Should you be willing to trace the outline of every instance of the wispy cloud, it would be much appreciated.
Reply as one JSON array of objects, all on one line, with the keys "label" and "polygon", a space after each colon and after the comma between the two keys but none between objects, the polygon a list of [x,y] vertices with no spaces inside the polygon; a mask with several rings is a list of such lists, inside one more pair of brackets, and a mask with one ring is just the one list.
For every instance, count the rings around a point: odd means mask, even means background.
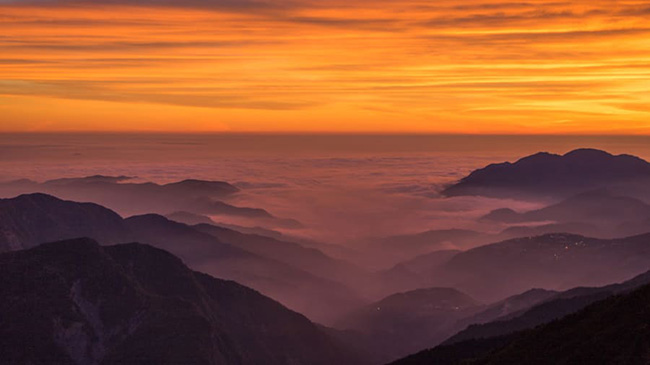
[{"label": "wispy cloud", "polygon": [[[576,2],[544,0],[512,2],[496,0],[438,1],[342,0],[326,1],[198,0],[182,1],[160,0],[141,1],[129,0],[6,0],[0,2],[0,90],[5,120],[11,116],[11,125],[19,129],[21,110],[32,105],[33,117],[49,120],[48,126],[85,125],[92,130],[110,122],[100,115],[88,122],[97,101],[138,109],[137,119],[146,114],[168,119],[172,129],[183,129],[195,119],[218,121],[234,130],[355,130],[469,132],[609,132],[612,124],[635,133],[647,120],[646,106],[650,101],[650,52],[647,2],[637,0]],[[136,126],[139,122],[126,114],[116,129]],[[171,123],[172,115],[185,120]]]}]

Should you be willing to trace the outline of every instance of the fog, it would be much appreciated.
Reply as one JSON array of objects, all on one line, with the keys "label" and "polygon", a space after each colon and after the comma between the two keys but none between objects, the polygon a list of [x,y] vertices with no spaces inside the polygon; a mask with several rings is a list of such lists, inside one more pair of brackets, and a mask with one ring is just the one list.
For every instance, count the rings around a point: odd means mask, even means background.
[{"label": "fog", "polygon": [[[493,162],[513,160],[539,150],[562,153],[582,145],[606,148],[612,152],[635,153],[642,157],[650,156],[647,139],[627,137],[582,137],[418,136],[364,136],[202,135],[128,134],[124,135],[33,134],[31,135],[0,135],[0,166],[3,180],[28,178],[41,182],[51,179],[97,175],[133,177],[130,182],[167,183],[191,178],[196,179],[225,181],[238,187],[243,191],[229,198],[228,203],[236,206],[262,208],[276,217],[297,219],[305,228],[287,233],[340,244],[369,237],[414,233],[432,229],[455,228],[485,229],[475,226],[474,219],[496,208],[510,207],[516,210],[527,210],[539,207],[533,203],[503,202],[480,198],[439,199],[441,187],[458,179],[475,169]],[[220,222],[242,225],[257,225],[284,230],[277,221],[257,222],[241,217],[223,216],[214,218]]]},{"label": "fog", "polygon": [[[588,137],[424,136],[143,135],[34,134],[0,136],[0,197],[9,198],[28,193],[43,193],[74,202],[93,202],[117,212],[124,220],[110,223],[121,230],[120,238],[104,242],[138,241],[160,247],[180,257],[193,269],[249,286],[320,323],[344,329],[357,321],[355,313],[366,313],[378,300],[405,291],[445,286],[458,290],[473,304],[463,316],[470,316],[485,305],[532,289],[563,290],[582,285],[605,285],[643,272],[650,264],[643,245],[648,238],[623,238],[650,232],[650,197],[644,181],[581,192],[575,196],[524,198],[516,194],[498,198],[479,196],[443,196],[444,189],[475,170],[496,162],[512,161],[541,150],[561,154],[586,145],[650,158],[650,144],[646,137]],[[59,211],[78,208],[41,198],[29,200],[31,214],[48,214],[32,218],[36,221],[55,219],[40,236],[59,239],[81,234],[100,239],[108,232],[93,214],[98,231],[64,220],[75,215]],[[448,322],[434,337],[439,342],[461,329]],[[391,356],[401,356],[416,348],[389,348]],[[25,202],[5,201],[15,209],[27,209]],[[431,318],[448,318],[438,312]]]}]

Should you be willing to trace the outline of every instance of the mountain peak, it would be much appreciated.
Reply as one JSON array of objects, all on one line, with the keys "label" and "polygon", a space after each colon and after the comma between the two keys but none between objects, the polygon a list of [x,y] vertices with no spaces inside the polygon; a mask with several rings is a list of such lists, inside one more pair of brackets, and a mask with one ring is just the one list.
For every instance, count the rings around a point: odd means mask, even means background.
[{"label": "mountain peak", "polygon": [[608,157],[614,157],[611,153],[601,150],[592,148],[579,148],[566,153],[562,157],[601,157],[599,158]]},{"label": "mountain peak", "polygon": [[11,363],[126,363],[137,359],[138,363],[265,364],[354,364],[365,363],[353,351],[341,345],[306,318],[257,292],[231,281],[220,280],[191,270],[171,254],[147,245],[133,244],[102,246],[89,239],[75,239],[45,244],[31,249],[0,254],[0,277],[4,278],[0,290],[0,310],[3,314],[0,349],[4,361]]},{"label": "mountain peak", "polygon": [[14,198],[12,198],[0,199],[3,201],[24,201],[28,200],[43,201],[52,201],[61,202],[65,201],[52,195],[47,194],[43,193],[30,193],[28,194],[22,194]]},{"label": "mountain peak", "polygon": [[642,179],[645,181],[650,179],[650,164],[642,159],[631,155],[614,155],[598,149],[582,148],[560,155],[542,152],[522,158],[513,163],[507,162],[489,165],[481,169],[476,170],[456,183],[446,188],[442,193],[447,196],[457,196],[470,195],[509,198],[552,198],[565,197],[587,190],[623,184],[635,183]]},{"label": "mountain peak", "polygon": [[123,242],[127,234],[121,218],[118,214],[97,204],[66,201],[50,195],[38,193],[20,195],[14,198],[0,200],[0,252],[28,248],[44,242],[84,237],[90,237],[105,243]]}]

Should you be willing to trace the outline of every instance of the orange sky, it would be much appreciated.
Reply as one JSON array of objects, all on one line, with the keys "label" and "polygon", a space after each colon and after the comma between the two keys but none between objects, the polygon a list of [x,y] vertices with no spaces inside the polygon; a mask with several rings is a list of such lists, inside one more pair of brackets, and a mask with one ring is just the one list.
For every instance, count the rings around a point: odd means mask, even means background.
[{"label": "orange sky", "polygon": [[521,1],[473,0],[464,1],[312,0],[278,1],[234,0],[151,0],[144,6],[133,0],[22,1],[0,0],[0,131],[136,130],[159,131],[279,131],[499,133],[611,133],[650,134],[650,3],[646,1]]}]

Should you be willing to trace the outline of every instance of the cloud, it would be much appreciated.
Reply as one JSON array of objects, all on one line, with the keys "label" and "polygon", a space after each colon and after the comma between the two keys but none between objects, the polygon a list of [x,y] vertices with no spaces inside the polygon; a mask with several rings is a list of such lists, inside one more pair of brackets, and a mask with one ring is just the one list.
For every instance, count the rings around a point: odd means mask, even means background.
[{"label": "cloud", "polygon": [[136,6],[142,6],[146,7],[157,6],[187,8],[210,9],[225,11],[242,11],[259,10],[282,9],[287,7],[290,1],[280,2],[249,0],[148,0],[144,1],[138,0],[101,0],[97,1],[87,0],[2,0],[0,4],[4,3],[12,5],[35,6],[51,6],[49,7],[62,6],[103,5]]},{"label": "cloud", "polygon": [[249,47],[254,45],[271,44],[267,41],[238,40],[222,41],[191,41],[193,40],[171,42],[173,41],[139,42],[128,41],[122,42],[105,42],[99,41],[95,43],[77,42],[73,43],[65,42],[66,43],[25,41],[17,39],[5,40],[7,44],[2,48],[13,49],[33,49],[48,50],[89,52],[98,51],[121,51],[126,52],[134,50],[142,51],[153,50],[166,50],[182,48],[207,48],[211,49],[241,47]]},{"label": "cloud", "polygon": [[[647,5],[639,1],[579,3],[562,1],[441,0],[437,2],[376,0],[288,1],[239,0],[221,1],[115,0],[35,1],[0,2],[0,37],[2,93],[3,122],[17,126],[26,106],[37,104],[40,108],[28,108],[35,118],[50,119],[52,107],[61,98],[59,120],[71,119],[70,125],[83,125],[95,106],[93,100],[141,106],[139,116],[156,112],[146,105],[179,106],[178,115],[189,113],[186,120],[227,120],[235,130],[347,130],[465,132],[596,132],[609,130],[612,119],[618,119],[633,130],[648,117],[641,106],[650,101],[646,93],[648,80]],[[94,127],[109,123],[98,114]],[[225,108],[251,112],[224,113]],[[560,125],[552,121],[569,119],[574,121]],[[74,111],[83,109],[89,114],[82,116]],[[287,113],[263,113],[257,111],[283,111]],[[213,110],[189,111],[190,107]],[[138,123],[134,118],[123,124]]]},{"label": "cloud", "polygon": [[[23,95],[82,100],[97,100],[115,102],[150,103],[209,108],[227,108],[273,110],[289,110],[307,107],[307,103],[269,100],[261,98],[254,98],[225,89],[217,91],[207,92],[200,90],[184,93],[180,92],[170,93],[149,93],[115,90],[104,86],[108,84],[114,86],[124,84],[120,82],[91,82],[66,80],[62,82],[42,81],[0,81],[0,94]],[[131,80],[123,83],[131,83],[138,81]]]}]

